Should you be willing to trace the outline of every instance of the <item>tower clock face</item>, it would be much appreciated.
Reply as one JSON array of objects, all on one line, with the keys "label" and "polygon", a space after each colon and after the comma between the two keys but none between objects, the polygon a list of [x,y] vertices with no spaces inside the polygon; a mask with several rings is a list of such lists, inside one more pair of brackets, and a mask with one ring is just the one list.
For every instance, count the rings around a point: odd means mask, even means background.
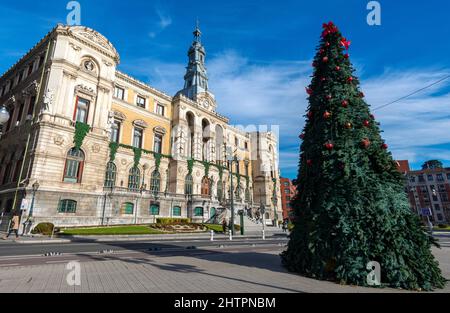
[{"label": "tower clock face", "polygon": [[205,108],[209,108],[210,106],[210,104],[208,100],[204,100],[203,103],[203,107]]}]

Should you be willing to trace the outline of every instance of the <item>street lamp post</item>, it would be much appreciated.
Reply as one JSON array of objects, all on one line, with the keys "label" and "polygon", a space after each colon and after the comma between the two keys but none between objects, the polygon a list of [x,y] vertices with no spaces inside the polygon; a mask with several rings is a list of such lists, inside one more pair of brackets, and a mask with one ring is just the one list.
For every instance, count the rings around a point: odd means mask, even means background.
[{"label": "street lamp post", "polygon": [[33,213],[35,198],[36,193],[38,190],[40,186],[41,185],[37,182],[35,182],[32,186],[32,202],[31,202],[29,214],[29,218],[33,217]]},{"label": "street lamp post", "polygon": [[233,176],[233,166],[234,162],[238,163],[239,161],[236,155],[235,154],[231,161],[230,178],[231,179],[230,186],[231,189],[230,194],[231,217],[230,224],[230,226],[232,235],[235,235],[234,222],[235,213],[234,202],[234,195]]}]

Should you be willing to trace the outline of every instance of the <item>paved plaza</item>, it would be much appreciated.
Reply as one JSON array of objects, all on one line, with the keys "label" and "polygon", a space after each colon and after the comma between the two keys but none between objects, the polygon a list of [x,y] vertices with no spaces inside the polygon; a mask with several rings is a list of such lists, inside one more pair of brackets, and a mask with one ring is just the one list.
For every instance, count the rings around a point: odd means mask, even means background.
[{"label": "paved plaza", "polygon": [[[136,251],[124,251],[107,255],[76,255],[38,261],[44,265],[16,266],[14,259],[9,260],[10,264],[4,262],[0,267],[0,292],[12,293],[19,292],[31,293],[40,292],[63,293],[101,293],[106,292],[119,293],[123,292],[132,293],[264,293],[320,292],[341,293],[399,292],[391,289],[370,289],[358,287],[342,286],[333,283],[317,281],[286,272],[281,266],[279,255],[283,248],[282,246],[263,246],[261,247],[232,247],[220,249],[209,249],[205,248],[189,251],[177,251],[162,253],[147,253]],[[65,268],[69,260],[81,262],[81,285],[72,287],[67,282],[67,277],[70,271]],[[450,248],[446,247],[434,251],[440,263],[446,278],[450,278]],[[436,292],[450,292],[450,285],[444,289]]]}]

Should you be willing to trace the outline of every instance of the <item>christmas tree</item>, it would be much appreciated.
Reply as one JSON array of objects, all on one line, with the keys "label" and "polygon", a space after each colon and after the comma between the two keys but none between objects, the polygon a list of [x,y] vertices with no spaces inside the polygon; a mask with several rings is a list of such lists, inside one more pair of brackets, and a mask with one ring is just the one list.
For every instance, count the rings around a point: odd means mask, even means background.
[{"label": "christmas tree", "polygon": [[287,269],[313,278],[335,281],[344,284],[368,286],[368,263],[375,261],[381,265],[381,282],[383,286],[417,290],[430,290],[444,287],[445,281],[431,251],[431,246],[437,242],[422,229],[419,219],[410,209],[404,189],[404,179],[397,169],[396,163],[380,135],[380,128],[364,99],[347,52],[351,42],[344,38],[336,26],[332,22],[324,24],[321,42],[313,63],[314,73],[311,84],[306,90],[309,96],[309,105],[306,126],[300,136],[302,140],[298,178],[298,194],[293,201],[295,212],[295,228],[291,234],[288,249],[282,255],[283,264]]}]

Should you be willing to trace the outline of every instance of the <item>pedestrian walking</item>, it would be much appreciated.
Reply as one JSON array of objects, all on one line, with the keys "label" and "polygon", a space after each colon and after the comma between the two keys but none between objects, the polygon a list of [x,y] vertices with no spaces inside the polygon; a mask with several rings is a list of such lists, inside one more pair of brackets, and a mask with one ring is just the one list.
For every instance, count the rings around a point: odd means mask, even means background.
[{"label": "pedestrian walking", "polygon": [[282,230],[283,228],[283,232],[287,233],[288,227],[288,222],[286,219],[283,223]]},{"label": "pedestrian walking", "polygon": [[226,219],[223,219],[222,223],[223,233],[226,234],[227,230],[227,224]]},{"label": "pedestrian walking", "polygon": [[4,238],[7,239],[12,234],[10,233],[14,233],[16,237],[16,240],[19,236],[18,233],[20,225],[20,220],[19,215],[15,214],[14,214],[13,218],[12,218],[9,231],[6,237]]}]

